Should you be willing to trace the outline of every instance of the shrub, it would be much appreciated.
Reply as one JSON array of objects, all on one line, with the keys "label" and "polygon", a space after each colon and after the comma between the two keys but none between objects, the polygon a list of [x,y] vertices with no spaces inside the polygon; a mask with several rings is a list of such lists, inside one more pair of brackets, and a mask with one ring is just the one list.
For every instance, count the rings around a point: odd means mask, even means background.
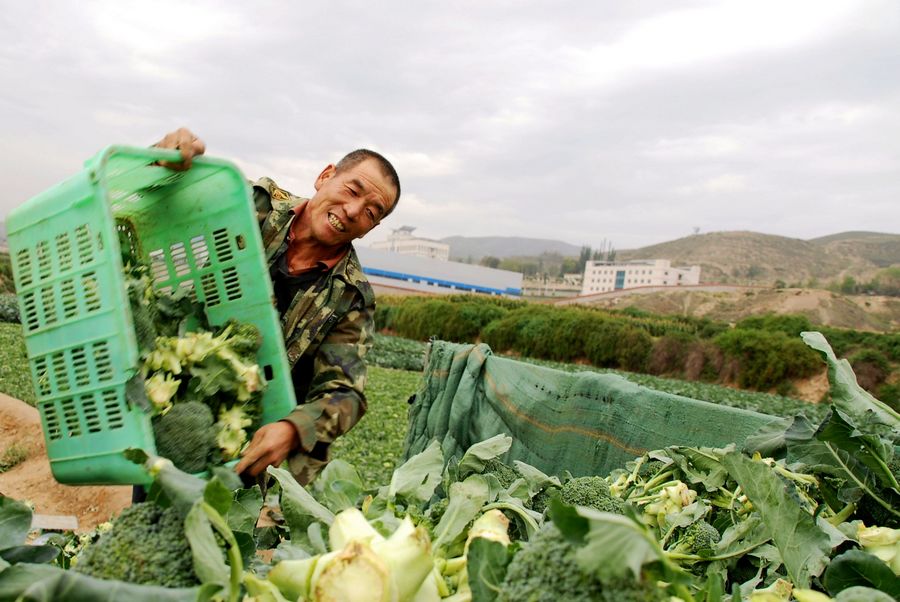
[{"label": "shrub", "polygon": [[619,368],[634,372],[641,372],[645,370],[653,344],[652,337],[643,330],[630,326],[625,326],[620,331],[616,349],[616,359]]},{"label": "shrub", "polygon": [[806,316],[794,314],[774,314],[770,313],[758,316],[752,316],[742,319],[736,324],[736,328],[741,329],[752,329],[763,330],[773,332],[780,332],[793,337],[798,337],[802,331],[809,331],[813,329],[811,322]]},{"label": "shrub", "polygon": [[21,323],[18,302],[15,294],[3,293],[5,294],[0,294],[0,322],[15,323]]},{"label": "shrub", "polygon": [[679,374],[683,372],[690,345],[696,340],[693,336],[683,333],[672,333],[659,338],[654,343],[647,362],[648,373],[659,375],[668,374]]},{"label": "shrub", "polygon": [[890,366],[886,356],[875,349],[867,349],[857,353],[850,358],[850,362],[857,379],[858,384],[869,392],[875,392],[885,381],[890,372]]},{"label": "shrub", "polygon": [[880,387],[877,395],[878,399],[889,405],[893,409],[896,411],[900,411],[900,383],[893,384],[885,384]]},{"label": "shrub", "polygon": [[617,346],[622,325],[614,320],[607,320],[597,323],[585,336],[585,354],[592,365],[599,367],[617,367]]},{"label": "shrub", "polygon": [[820,366],[820,361],[816,354],[804,344],[800,338],[790,337],[783,332],[737,328],[716,336],[714,341],[728,357],[738,361],[738,385],[744,388],[751,388],[765,390],[776,387],[786,380],[812,375]]},{"label": "shrub", "polygon": [[712,382],[722,379],[722,373],[724,365],[724,356],[720,348],[710,341],[696,341],[690,344],[684,363],[684,375],[687,380],[700,380]]}]

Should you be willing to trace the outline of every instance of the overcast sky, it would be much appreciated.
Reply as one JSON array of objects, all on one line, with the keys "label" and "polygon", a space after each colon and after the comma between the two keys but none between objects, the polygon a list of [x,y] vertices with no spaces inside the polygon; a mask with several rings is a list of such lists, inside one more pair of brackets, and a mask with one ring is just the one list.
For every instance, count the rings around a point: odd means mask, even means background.
[{"label": "overcast sky", "polygon": [[420,236],[523,236],[556,239],[598,247],[605,239],[620,250],[679,238],[695,231],[750,230],[806,239],[847,230],[900,231],[900,4],[897,0],[593,1],[322,2],[52,1],[5,2],[0,17],[0,117],[0,219],[23,201],[81,169],[82,162],[109,143],[148,144],[184,124],[207,141],[208,154],[234,160],[250,179],[266,175],[296,194],[309,195],[319,170],[355,147],[369,147],[385,154],[399,170],[404,193],[397,211],[363,242],[383,239],[393,228],[410,224]]}]

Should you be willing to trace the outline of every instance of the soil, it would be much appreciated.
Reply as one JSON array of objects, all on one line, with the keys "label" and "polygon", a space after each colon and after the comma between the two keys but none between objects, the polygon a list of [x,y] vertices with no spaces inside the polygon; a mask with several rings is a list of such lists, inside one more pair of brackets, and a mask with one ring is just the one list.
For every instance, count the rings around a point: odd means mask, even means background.
[{"label": "soil", "polygon": [[89,531],[98,524],[106,521],[131,504],[131,486],[70,486],[57,483],[51,472],[38,413],[36,409],[21,401],[0,393],[0,460],[11,446],[16,446],[26,451],[26,459],[0,475],[0,494],[19,500],[27,500],[32,503],[36,514],[73,516],[78,520],[78,531]]}]

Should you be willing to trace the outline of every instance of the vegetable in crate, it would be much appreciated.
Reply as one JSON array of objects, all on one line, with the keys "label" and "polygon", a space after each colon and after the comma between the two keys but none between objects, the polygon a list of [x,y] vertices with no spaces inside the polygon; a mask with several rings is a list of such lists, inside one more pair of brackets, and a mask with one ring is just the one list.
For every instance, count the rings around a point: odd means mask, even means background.
[{"label": "vegetable in crate", "polygon": [[171,296],[153,291],[146,267],[127,265],[129,298],[136,331],[143,358],[141,368],[146,396],[153,413],[152,423],[158,452],[173,461],[178,468],[190,472],[200,472],[210,464],[216,464],[236,458],[248,439],[248,429],[253,427],[261,414],[260,399],[266,384],[256,360],[256,354],[262,344],[261,335],[254,325],[231,320],[215,331],[210,331],[201,305],[190,300],[183,289]]}]

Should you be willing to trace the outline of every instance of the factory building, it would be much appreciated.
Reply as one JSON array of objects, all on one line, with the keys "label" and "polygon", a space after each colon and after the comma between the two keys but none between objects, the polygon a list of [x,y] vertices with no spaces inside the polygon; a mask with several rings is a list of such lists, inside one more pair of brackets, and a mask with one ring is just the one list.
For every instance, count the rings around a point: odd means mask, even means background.
[{"label": "factory building", "polygon": [[377,292],[392,294],[408,294],[431,293],[441,294],[468,293],[519,297],[522,292],[522,273],[405,254],[357,245],[355,247],[365,274]]}]

